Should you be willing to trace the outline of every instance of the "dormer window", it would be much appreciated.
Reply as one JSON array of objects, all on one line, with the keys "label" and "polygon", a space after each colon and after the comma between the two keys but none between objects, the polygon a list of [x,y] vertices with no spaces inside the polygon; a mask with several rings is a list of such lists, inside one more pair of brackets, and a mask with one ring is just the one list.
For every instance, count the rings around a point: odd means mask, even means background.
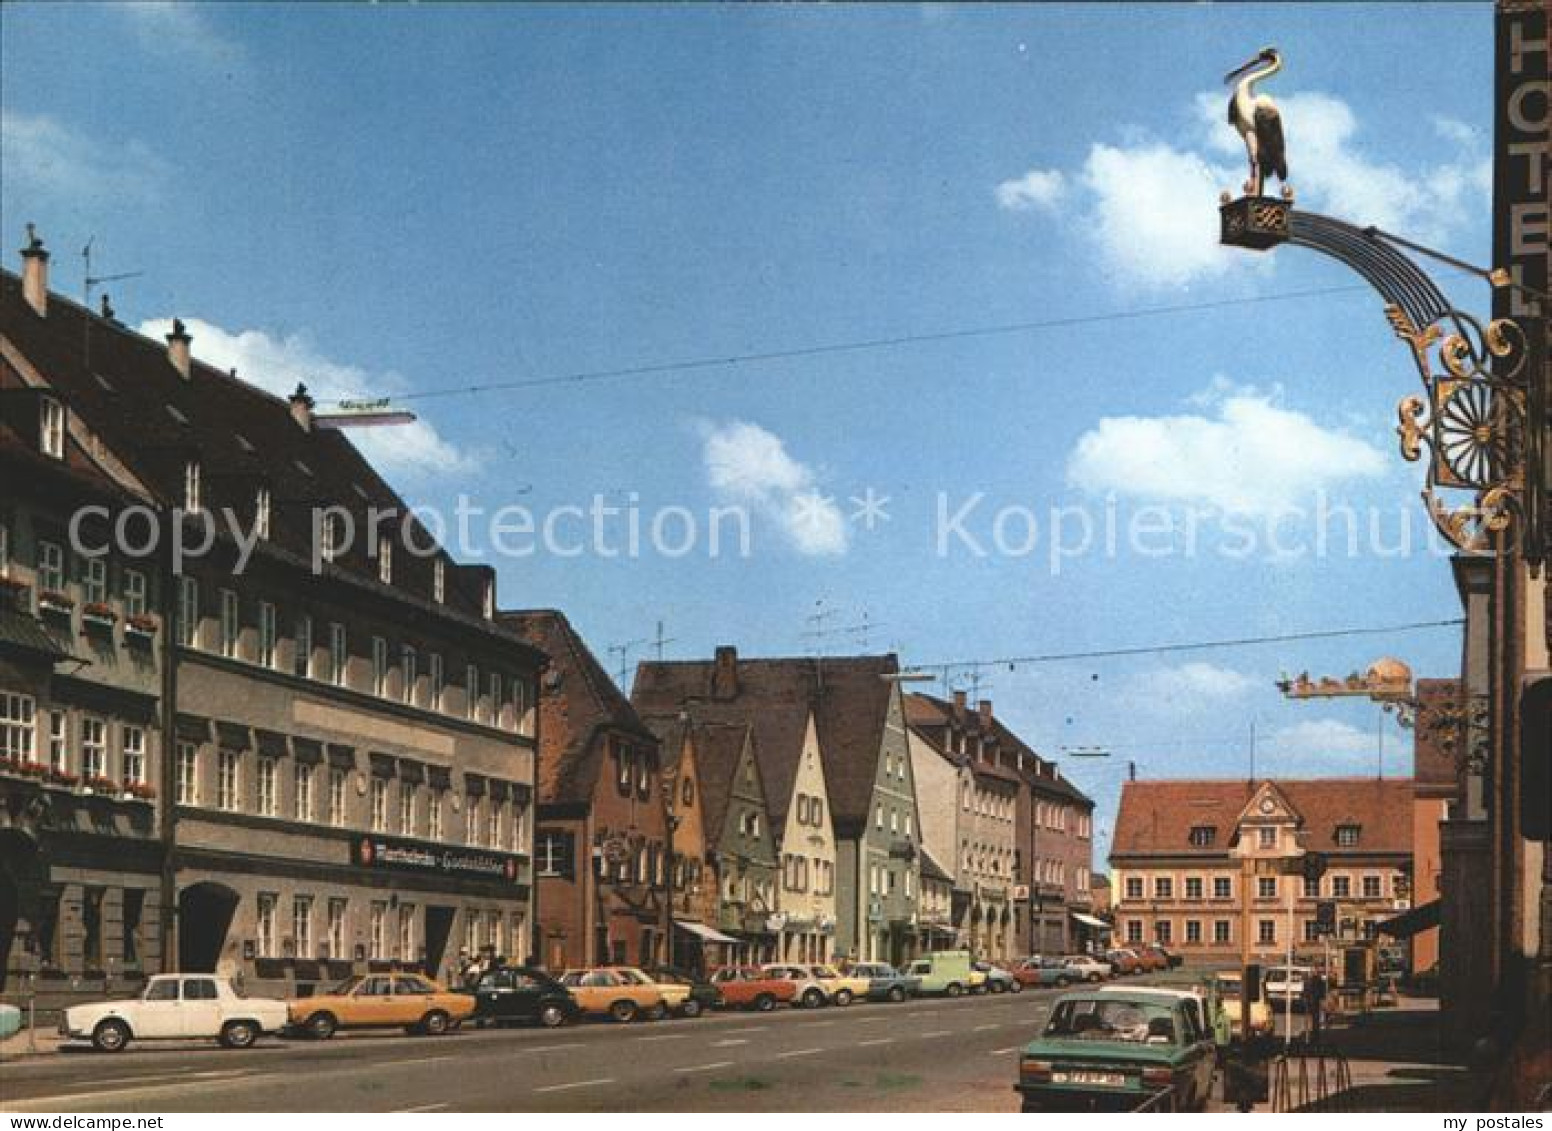
[{"label": "dormer window", "polygon": [[1265,826],[1258,829],[1258,838],[1259,848],[1268,849],[1276,848],[1278,843],[1278,828]]},{"label": "dormer window", "polygon": [[1192,826],[1189,835],[1189,842],[1191,846],[1201,848],[1210,847],[1215,844],[1217,830],[1215,826]]},{"label": "dormer window", "polygon": [[387,585],[392,583],[392,542],[387,536],[379,537],[377,546],[378,572],[380,582]]},{"label": "dormer window", "polygon": [[339,536],[338,524],[339,516],[331,513],[325,515],[320,533],[321,539],[320,553],[322,560],[328,563],[334,563],[338,552]]},{"label": "dormer window", "polygon": [[436,603],[440,604],[445,602],[445,562],[439,558],[433,562],[433,597]]},{"label": "dormer window", "polygon": [[39,437],[40,447],[44,455],[60,460],[64,458],[65,412],[63,405],[52,398],[45,397],[40,400],[40,430]]},{"label": "dormer window", "polygon": [[495,602],[495,586],[493,580],[486,580],[483,596],[483,615],[486,620],[494,620]]},{"label": "dormer window", "polygon": [[1336,846],[1341,847],[1357,847],[1360,840],[1360,826],[1356,824],[1343,824],[1336,827]]},{"label": "dormer window", "polygon": [[259,539],[269,540],[271,533],[271,493],[267,487],[260,487],[256,490],[254,532]]},{"label": "dormer window", "polygon": [[188,512],[196,512],[201,510],[201,471],[200,464],[196,461],[188,461],[185,466],[184,499],[184,509]]}]

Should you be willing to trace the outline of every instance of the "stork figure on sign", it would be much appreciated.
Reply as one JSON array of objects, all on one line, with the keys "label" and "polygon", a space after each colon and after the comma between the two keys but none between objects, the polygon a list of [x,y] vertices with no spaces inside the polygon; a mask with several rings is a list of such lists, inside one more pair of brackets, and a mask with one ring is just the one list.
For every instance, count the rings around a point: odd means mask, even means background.
[{"label": "stork figure on sign", "polygon": [[1225,76],[1224,83],[1236,82],[1228,109],[1228,122],[1241,136],[1246,147],[1251,175],[1243,188],[1248,196],[1262,196],[1266,173],[1274,174],[1282,183],[1284,197],[1290,197],[1283,132],[1280,113],[1270,96],[1253,92],[1256,85],[1282,70],[1282,58],[1275,47],[1266,47],[1254,57]]}]

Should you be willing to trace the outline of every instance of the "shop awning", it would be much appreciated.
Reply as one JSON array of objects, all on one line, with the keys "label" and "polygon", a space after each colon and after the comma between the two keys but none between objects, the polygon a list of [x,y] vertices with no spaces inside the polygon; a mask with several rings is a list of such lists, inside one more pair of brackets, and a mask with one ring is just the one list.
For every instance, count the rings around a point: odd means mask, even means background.
[{"label": "shop awning", "polygon": [[1375,926],[1376,931],[1398,939],[1412,937],[1417,934],[1440,925],[1442,905],[1438,898],[1408,910]]},{"label": "shop awning", "polygon": [[687,932],[709,942],[729,944],[737,944],[740,940],[733,938],[699,922],[675,920],[676,925]]},{"label": "shop awning", "polygon": [[1111,924],[1091,915],[1074,911],[1069,914],[1076,921],[1086,926],[1108,931],[1113,929]]}]

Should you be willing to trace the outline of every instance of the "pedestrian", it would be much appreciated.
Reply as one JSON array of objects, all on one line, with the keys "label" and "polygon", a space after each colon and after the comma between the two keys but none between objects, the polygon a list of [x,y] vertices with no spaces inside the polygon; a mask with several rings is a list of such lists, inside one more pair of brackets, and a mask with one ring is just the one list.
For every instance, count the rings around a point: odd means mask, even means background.
[{"label": "pedestrian", "polygon": [[1322,1023],[1323,1001],[1327,991],[1326,981],[1319,968],[1312,970],[1304,982],[1304,995],[1306,1012],[1312,1043],[1318,1045],[1322,1038]]}]

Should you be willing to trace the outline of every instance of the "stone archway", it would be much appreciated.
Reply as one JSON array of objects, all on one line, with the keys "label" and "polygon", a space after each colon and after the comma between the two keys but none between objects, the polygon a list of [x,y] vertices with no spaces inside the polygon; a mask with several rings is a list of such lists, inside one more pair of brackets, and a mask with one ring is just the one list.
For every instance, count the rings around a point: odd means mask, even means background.
[{"label": "stone archway", "polygon": [[179,970],[184,972],[215,973],[240,897],[236,891],[225,884],[213,881],[201,881],[183,889],[178,896],[178,942]]}]

